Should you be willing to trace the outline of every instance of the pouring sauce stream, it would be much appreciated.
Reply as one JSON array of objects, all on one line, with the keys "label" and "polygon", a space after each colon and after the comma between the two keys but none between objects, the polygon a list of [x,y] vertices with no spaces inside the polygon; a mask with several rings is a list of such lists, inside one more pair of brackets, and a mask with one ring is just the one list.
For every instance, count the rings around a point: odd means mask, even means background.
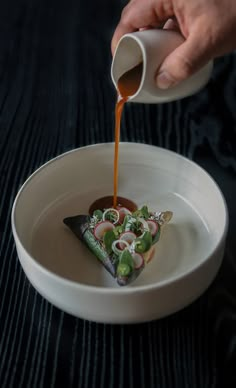
[{"label": "pouring sauce stream", "polygon": [[124,105],[126,103],[130,96],[134,95],[137,91],[139,87],[141,81],[143,68],[143,62],[137,65],[133,68],[122,75],[119,79],[117,84],[118,88],[118,95],[115,110],[115,143],[114,162],[114,166],[113,199],[113,208],[117,208],[118,181],[118,169],[119,151],[120,133],[120,129],[121,117]]}]

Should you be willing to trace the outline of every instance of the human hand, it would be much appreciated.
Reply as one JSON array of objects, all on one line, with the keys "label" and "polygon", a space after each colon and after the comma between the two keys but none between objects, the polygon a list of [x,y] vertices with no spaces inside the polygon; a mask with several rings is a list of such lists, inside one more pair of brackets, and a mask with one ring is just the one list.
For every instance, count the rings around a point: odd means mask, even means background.
[{"label": "human hand", "polygon": [[167,57],[157,71],[156,80],[158,86],[163,89],[166,89],[189,77],[203,66],[210,60],[214,58],[228,53],[236,48],[236,0],[131,0],[123,10],[120,21],[114,33],[112,41],[112,52],[114,53],[115,48],[120,38],[125,34],[143,29],[160,27],[164,25],[163,28],[174,29],[178,28],[186,40]]}]

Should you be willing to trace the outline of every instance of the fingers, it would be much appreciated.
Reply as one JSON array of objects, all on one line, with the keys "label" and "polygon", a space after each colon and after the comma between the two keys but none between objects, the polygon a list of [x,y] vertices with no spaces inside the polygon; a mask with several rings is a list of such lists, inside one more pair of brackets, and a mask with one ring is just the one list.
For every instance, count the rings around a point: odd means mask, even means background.
[{"label": "fingers", "polygon": [[155,6],[159,1],[147,0],[131,0],[130,2],[123,10],[119,24],[118,24],[113,36],[111,46],[113,55],[117,44],[120,39],[124,34],[133,32],[141,29],[145,29],[148,25],[149,28],[158,27],[164,23],[162,22],[167,20],[168,16],[173,16],[171,15],[167,15],[162,12],[157,12]]},{"label": "fingers", "polygon": [[165,24],[164,23],[163,29],[167,29],[169,30],[176,31],[180,32],[180,28],[178,23],[176,19],[174,18],[170,18],[172,19],[168,19]]},{"label": "fingers", "polygon": [[213,53],[209,49],[209,47],[199,40],[199,36],[190,35],[187,40],[172,52],[164,61],[158,71],[156,78],[156,82],[158,87],[162,89],[166,89],[173,86],[186,79],[192,75],[209,61],[213,57]]}]

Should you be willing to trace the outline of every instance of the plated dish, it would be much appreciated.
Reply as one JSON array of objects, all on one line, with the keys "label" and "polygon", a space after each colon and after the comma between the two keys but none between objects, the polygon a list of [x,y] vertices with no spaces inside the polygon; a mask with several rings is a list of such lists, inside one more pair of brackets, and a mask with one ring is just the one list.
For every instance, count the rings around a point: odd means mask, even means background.
[{"label": "plated dish", "polygon": [[120,286],[128,285],[136,279],[153,257],[155,246],[160,238],[161,230],[165,224],[171,220],[173,214],[171,211],[159,212],[150,212],[146,205],[132,212],[127,208],[118,204],[117,209],[111,208],[94,210],[91,216],[87,215],[79,215],[65,218],[64,222],[74,233],[90,250],[98,259],[106,269],[116,280]]}]

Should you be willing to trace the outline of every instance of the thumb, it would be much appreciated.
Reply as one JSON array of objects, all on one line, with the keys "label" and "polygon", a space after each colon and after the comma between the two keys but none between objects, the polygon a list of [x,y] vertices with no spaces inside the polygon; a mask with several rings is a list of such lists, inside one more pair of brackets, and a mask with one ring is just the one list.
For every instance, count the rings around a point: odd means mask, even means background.
[{"label": "thumb", "polygon": [[192,75],[203,66],[212,58],[211,54],[211,50],[203,44],[200,39],[192,38],[189,36],[185,42],[175,49],[172,53],[167,56],[163,62],[158,70],[156,77],[156,82],[158,87],[162,89],[167,89],[173,86],[186,79]]}]

